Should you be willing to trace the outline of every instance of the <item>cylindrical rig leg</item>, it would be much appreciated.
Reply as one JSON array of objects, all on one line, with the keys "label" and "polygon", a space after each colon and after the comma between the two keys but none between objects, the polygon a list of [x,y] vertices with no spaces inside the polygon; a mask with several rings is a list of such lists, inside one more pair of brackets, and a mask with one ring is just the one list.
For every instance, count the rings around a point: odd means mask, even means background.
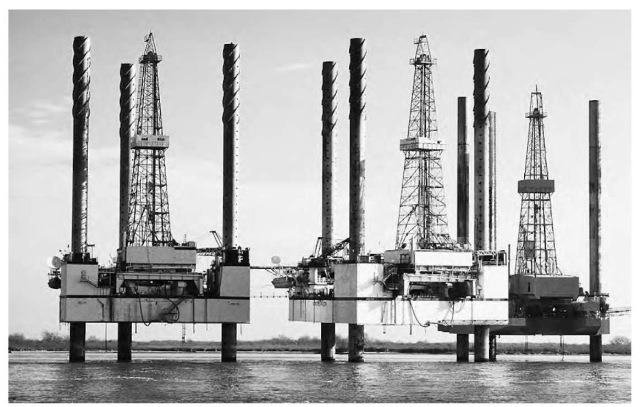
[{"label": "cylindrical rig leg", "polygon": [[117,358],[118,362],[130,362],[132,359],[132,323],[128,322],[118,322],[118,356]]},{"label": "cylindrical rig leg", "polygon": [[[590,280],[589,287],[592,295],[600,295],[602,291],[601,280],[601,203],[600,199],[601,195],[601,156],[599,132],[599,100],[591,100],[589,103],[589,226],[590,248]],[[590,362],[602,362],[602,335],[590,335]]]},{"label": "cylindrical rig leg", "polygon": [[489,250],[497,250],[497,224],[496,185],[496,179],[497,175],[496,168],[496,113],[490,110],[488,118],[489,127],[488,136],[488,185],[489,207],[488,219],[489,229],[488,236]]},{"label": "cylindrical rig leg", "polygon": [[89,137],[90,67],[91,63],[90,52],[90,38],[83,36],[74,37],[73,48],[74,53],[73,60],[73,107],[72,111],[73,121],[73,144],[72,219],[71,250],[73,262],[79,263],[85,261],[84,256],[87,251],[88,198],[88,141]]},{"label": "cylindrical rig leg", "polygon": [[589,349],[590,353],[590,362],[602,362],[602,335],[590,335],[590,345]]},{"label": "cylindrical rig leg", "polygon": [[350,148],[349,205],[349,235],[350,261],[358,263],[360,256],[364,254],[365,232],[365,159],[364,155],[366,132],[366,65],[365,61],[366,55],[366,47],[364,38],[352,38],[350,44],[350,63],[349,67],[350,73],[350,116]]},{"label": "cylindrical rig leg", "polygon": [[487,120],[488,116],[487,105],[489,99],[488,86],[489,82],[487,57],[488,51],[484,49],[475,49],[473,63],[474,69],[474,140],[474,213],[475,221],[474,244],[475,250],[489,250],[489,240],[488,236],[489,230],[488,220],[489,210],[488,187],[488,137]]},{"label": "cylindrical rig leg", "polygon": [[493,362],[497,361],[497,339],[496,335],[489,334],[489,361]]},{"label": "cylindrical rig leg", "polygon": [[601,192],[601,151],[599,133],[599,100],[591,100],[589,103],[589,214],[590,264],[590,282],[589,286],[591,295],[601,294],[601,204],[600,200]]},{"label": "cylindrical rig leg", "polygon": [[469,362],[469,334],[457,334],[456,350],[457,356],[457,362]]},{"label": "cylindrical rig leg", "polygon": [[223,46],[223,157],[223,245],[228,249],[234,247],[237,243],[237,195],[236,191],[237,177],[237,167],[239,124],[239,50],[237,44],[229,43]]},{"label": "cylindrical rig leg", "polygon": [[118,265],[122,270],[125,259],[124,252],[127,245],[127,237],[129,208],[130,186],[130,141],[134,137],[135,127],[136,92],[135,75],[135,68],[133,64],[121,64],[120,73],[120,142],[120,204],[119,235],[119,252]]},{"label": "cylindrical rig leg", "polygon": [[458,160],[457,175],[458,179],[457,200],[457,233],[458,243],[465,245],[469,243],[469,157],[467,141],[466,114],[466,97],[458,97]]},{"label": "cylindrical rig leg", "polygon": [[323,146],[322,153],[322,247],[324,253],[330,248],[333,242],[334,184],[334,178],[333,176],[335,164],[333,149],[337,132],[336,128],[337,120],[337,88],[336,84],[337,78],[336,63],[332,61],[324,61],[322,68],[322,144]]},{"label": "cylindrical rig leg", "polygon": [[[89,109],[90,95],[89,91],[90,79],[90,41],[88,37],[80,36],[74,38],[73,47],[73,106],[72,110],[73,122],[73,162],[72,185],[72,223],[71,244],[72,262],[79,263],[86,261],[87,244],[88,194],[88,163]],[[72,322],[70,326],[69,362],[85,362],[85,348],[86,322]]]},{"label": "cylindrical rig leg", "polygon": [[364,347],[365,343],[364,332],[364,325],[354,324],[349,324],[348,327],[348,362],[364,362]]},{"label": "cylindrical rig leg", "polygon": [[[364,245],[365,239],[365,191],[364,187],[365,173],[364,145],[366,132],[365,128],[366,88],[366,47],[364,38],[352,38],[350,42],[350,63],[349,67],[350,73],[350,156],[349,215],[350,261],[356,263],[360,260],[360,256],[365,253]],[[364,362],[364,325],[349,324],[348,332],[349,344],[349,362]]]},{"label": "cylindrical rig leg", "polygon": [[236,362],[237,348],[237,323],[223,323],[221,328],[222,332],[221,351],[221,358],[222,362]]},{"label": "cylindrical rig leg", "polygon": [[489,359],[489,328],[486,326],[474,326],[474,362],[487,362]]},{"label": "cylindrical rig leg", "polygon": [[86,323],[82,322],[71,322],[70,325],[70,337],[69,360],[71,362],[85,362],[85,345],[86,327]]},{"label": "cylindrical rig leg", "polygon": [[[223,244],[226,250],[234,247],[237,243],[237,229],[236,224],[237,210],[236,191],[237,169],[238,130],[239,116],[238,112],[239,102],[238,94],[239,90],[239,50],[237,44],[229,43],[223,46],[223,163]],[[235,362],[237,350],[237,323],[222,323],[221,352],[221,362]]]},{"label": "cylindrical rig leg", "polygon": [[[337,109],[337,88],[336,83],[337,77],[336,64],[332,61],[324,61],[322,68],[322,143],[323,147],[322,152],[322,244],[323,254],[328,252],[333,240],[333,225],[334,179],[333,175],[335,164],[333,149],[336,137]],[[336,341],[334,323],[321,323],[321,361],[334,361]]]},{"label": "cylindrical rig leg", "polygon": [[334,361],[335,359],[336,338],[335,331],[335,323],[321,323],[321,361]]}]

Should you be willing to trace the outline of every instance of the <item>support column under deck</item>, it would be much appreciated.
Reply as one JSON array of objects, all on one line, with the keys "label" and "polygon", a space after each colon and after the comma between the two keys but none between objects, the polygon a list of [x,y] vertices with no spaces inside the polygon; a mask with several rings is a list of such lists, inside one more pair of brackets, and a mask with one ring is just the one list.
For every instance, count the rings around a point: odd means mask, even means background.
[{"label": "support column under deck", "polygon": [[349,324],[348,331],[348,362],[364,362],[364,346],[365,342],[364,333],[364,325],[354,324]]},{"label": "support column under deck", "polygon": [[82,322],[71,322],[70,325],[70,341],[69,358],[69,362],[85,362],[85,345],[86,327],[86,323]]},{"label": "support column under deck", "polygon": [[493,362],[497,361],[497,339],[496,335],[489,334],[489,361]]},{"label": "support column under deck", "polygon": [[128,322],[118,322],[118,356],[117,358],[118,362],[130,362],[132,359],[132,323]]},{"label": "support column under deck", "polygon": [[335,323],[321,323],[321,361],[334,361],[335,359],[336,340],[335,329]]},{"label": "support column under deck", "polygon": [[457,362],[469,362],[469,334],[457,334],[456,348]]},{"label": "support column under deck", "polygon": [[236,362],[237,350],[237,323],[222,323],[221,326],[222,337],[221,344],[221,358],[222,362]]},{"label": "support column under deck", "polygon": [[474,326],[474,362],[487,362],[489,359],[489,327],[485,326]]},{"label": "support column under deck", "polygon": [[590,362],[602,362],[602,335],[590,335],[590,344],[589,348],[590,358]]},{"label": "support column under deck", "polygon": [[222,343],[221,347],[222,355],[222,362],[236,362],[236,355],[238,352],[238,325],[234,322],[222,322]]}]

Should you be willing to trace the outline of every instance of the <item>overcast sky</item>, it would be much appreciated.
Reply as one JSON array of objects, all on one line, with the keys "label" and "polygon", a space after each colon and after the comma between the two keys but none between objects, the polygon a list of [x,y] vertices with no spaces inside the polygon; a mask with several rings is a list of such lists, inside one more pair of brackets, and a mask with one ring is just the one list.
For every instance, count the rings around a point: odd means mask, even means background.
[{"label": "overcast sky", "polygon": [[[468,135],[472,134],[473,49],[488,48],[490,65],[489,108],[497,112],[497,165],[498,247],[511,245],[514,258],[520,205],[516,184],[524,172],[530,92],[538,86],[544,96],[549,174],[557,182],[552,201],[558,263],[564,274],[577,275],[588,289],[588,100],[601,100],[602,177],[602,281],[613,306],[631,305],[631,126],[631,12],[525,11],[92,11],[11,11],[9,19],[9,331],[38,337],[43,330],[58,331],[58,291],[48,289],[46,259],[71,243],[72,37],[85,34],[92,38],[89,205],[89,238],[101,263],[117,252],[119,145],[118,131],[119,65],[124,62],[135,63],[144,49],[143,37],[152,29],[162,61],[159,66],[164,129],[173,140],[166,159],[172,232],[179,242],[185,235],[203,245],[214,244],[206,235],[210,229],[221,231],[222,201],[222,44],[235,41],[240,47],[240,91],[239,244],[251,247],[251,265],[268,265],[272,255],[279,255],[285,264],[295,264],[302,256],[310,254],[321,231],[321,62],[337,61],[339,91],[335,238],[348,236],[348,39],[361,36],[367,39],[366,249],[377,252],[394,247],[403,161],[398,140],[406,136],[413,70],[409,63],[415,52],[414,38],[425,32],[437,63],[434,82],[440,136],[449,146],[443,157],[446,199],[451,234],[455,237],[456,97],[467,96]],[[243,327],[240,339],[277,336],[319,335],[319,325],[289,322],[285,299],[252,301],[252,323]],[[180,327],[140,327],[134,339],[179,338]],[[433,328],[418,335],[405,327],[386,331],[389,338],[430,340],[439,337]],[[272,294],[268,276],[257,272],[251,294]],[[630,317],[612,319],[612,333],[631,336]],[[193,339],[219,338],[219,326],[197,327]],[[89,324],[88,335],[103,335],[104,325]],[[382,335],[382,327],[367,327],[367,334]]]}]

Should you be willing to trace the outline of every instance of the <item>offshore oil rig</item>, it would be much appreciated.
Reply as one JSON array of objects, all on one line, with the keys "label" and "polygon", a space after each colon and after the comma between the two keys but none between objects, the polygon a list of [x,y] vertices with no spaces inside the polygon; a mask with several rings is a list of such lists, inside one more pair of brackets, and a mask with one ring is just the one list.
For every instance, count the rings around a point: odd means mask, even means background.
[{"label": "offshore oil rig", "polygon": [[[74,38],[73,109],[73,169],[71,250],[61,258],[55,257],[50,262],[49,287],[60,290],[60,321],[70,323],[70,362],[81,362],[85,360],[86,323],[118,323],[118,361],[131,361],[132,323],[222,323],[222,361],[236,361],[237,324],[250,322],[250,276],[249,249],[238,246],[236,224],[237,204],[236,199],[238,119],[239,51],[235,43],[224,44],[223,53],[223,174],[223,236],[218,248],[197,248],[195,242],[176,243],[171,234],[165,160],[165,152],[169,148],[170,138],[163,130],[159,86],[158,65],[163,59],[157,52],[153,34],[145,36],[145,50],[139,61],[138,89],[136,102],[135,67],[131,64],[122,64],[120,70],[120,196],[119,246],[116,266],[103,268],[90,253],[87,240],[88,196],[88,159],[90,83],[90,39],[83,36]],[[214,257],[206,273],[196,272],[196,257],[199,252]]]},{"label": "offshore oil rig", "polygon": [[[457,239],[451,238],[446,213],[442,156],[447,142],[439,137],[433,82],[433,59],[426,34],[415,40],[416,51],[410,62],[414,76],[407,135],[399,141],[404,160],[395,247],[382,253],[365,252],[365,235],[366,41],[355,37],[350,42],[350,117],[349,237],[335,240],[333,230],[334,143],[337,112],[336,63],[330,60],[322,64],[322,231],[314,253],[295,266],[281,267],[273,285],[289,289],[289,320],[321,323],[321,360],[335,360],[335,323],[349,324],[349,362],[364,361],[364,325],[400,325],[437,326],[439,330],[457,335],[457,361],[469,361],[469,334],[474,334],[474,361],[496,360],[497,335],[590,335],[590,361],[602,361],[602,335],[609,332],[609,309],[600,282],[600,161],[598,101],[589,101],[590,280],[588,293],[580,287],[578,278],[562,274],[557,265],[550,198],[556,187],[547,169],[542,94],[538,89],[531,93],[528,140],[524,179],[517,184],[522,201],[516,261],[512,272],[510,250],[497,247],[496,202],[496,112],[488,110],[488,50],[478,49],[474,52],[473,179],[470,173],[465,96],[458,98],[458,132]],[[60,290],[60,321],[70,323],[70,362],[83,362],[86,323],[118,323],[118,361],[131,361],[132,323],[222,323],[222,361],[236,361],[237,323],[249,323],[251,268],[248,249],[238,246],[236,225],[239,53],[236,43],[223,45],[223,233],[217,247],[197,248],[195,242],[176,243],[171,232],[165,158],[170,139],[163,131],[159,86],[158,65],[163,59],[157,52],[153,34],[148,33],[139,63],[137,92],[134,64],[120,65],[120,206],[118,258],[112,267],[99,266],[87,243],[90,46],[89,37],[74,38],[72,239],[70,252],[50,260],[49,287]],[[205,273],[195,272],[197,254],[211,255],[213,259]],[[470,213],[470,180],[473,184],[473,217]]]},{"label": "offshore oil rig", "polygon": [[562,274],[557,267],[550,198],[555,188],[547,169],[543,119],[546,115],[538,88],[531,95],[529,134],[524,179],[518,183],[518,191],[523,197],[515,269],[511,274],[510,252],[496,246],[496,113],[488,110],[488,50],[478,48],[474,53],[474,183],[473,245],[469,233],[469,156],[466,129],[466,97],[458,97],[458,137],[457,242],[449,236],[445,204],[441,157],[446,144],[438,135],[432,68],[435,63],[425,34],[415,40],[416,52],[409,64],[415,67],[407,137],[400,140],[400,149],[405,155],[395,248],[378,254],[366,253],[364,246],[364,165],[366,63],[365,39],[352,38],[350,50],[350,172],[348,256],[336,256],[332,233],[333,130],[336,124],[335,62],[323,63],[322,245],[328,250],[305,259],[284,278],[278,278],[276,286],[289,288],[289,320],[321,323],[321,360],[333,360],[335,356],[335,323],[349,323],[349,362],[364,361],[364,325],[438,325],[438,330],[457,334],[457,361],[469,361],[469,334],[474,334],[474,362],[496,360],[497,335],[590,335],[590,361],[602,361],[602,335],[609,333],[608,305],[600,284],[600,162],[598,101],[589,102],[590,273],[590,291],[580,289],[578,278]]}]

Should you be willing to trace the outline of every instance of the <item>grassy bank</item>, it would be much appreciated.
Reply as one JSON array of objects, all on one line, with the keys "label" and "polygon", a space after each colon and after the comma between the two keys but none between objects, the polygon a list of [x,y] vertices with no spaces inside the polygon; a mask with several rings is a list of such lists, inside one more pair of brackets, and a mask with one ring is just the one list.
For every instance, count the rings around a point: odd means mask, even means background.
[{"label": "grassy bank", "polygon": [[[294,339],[282,337],[250,341],[238,341],[238,351],[275,352],[307,352],[318,353],[320,348],[320,338],[303,337]],[[456,354],[456,342],[440,343],[423,342],[411,343],[398,343],[367,338],[365,342],[365,352],[383,352],[437,354]],[[68,350],[68,336],[63,336],[55,333],[45,332],[40,339],[25,338],[22,334],[9,334],[9,350],[14,351],[28,350],[63,351]],[[134,341],[132,345],[134,351],[180,351],[193,352],[220,351],[220,342],[210,341],[195,341],[187,340],[184,344],[180,341],[163,340],[159,341]],[[529,343],[527,347],[522,343],[505,342],[510,338],[505,337],[498,339],[498,354],[559,354],[563,351],[558,343]],[[609,343],[603,345],[603,352],[609,354],[631,355],[631,343],[627,338],[613,337]],[[86,349],[90,351],[117,351],[117,341],[113,339],[106,342],[95,337],[91,337],[86,340]],[[565,344],[564,354],[589,354],[589,344]],[[347,338],[337,337],[336,353],[346,353],[348,348]],[[469,341],[472,349],[473,342]]]}]

